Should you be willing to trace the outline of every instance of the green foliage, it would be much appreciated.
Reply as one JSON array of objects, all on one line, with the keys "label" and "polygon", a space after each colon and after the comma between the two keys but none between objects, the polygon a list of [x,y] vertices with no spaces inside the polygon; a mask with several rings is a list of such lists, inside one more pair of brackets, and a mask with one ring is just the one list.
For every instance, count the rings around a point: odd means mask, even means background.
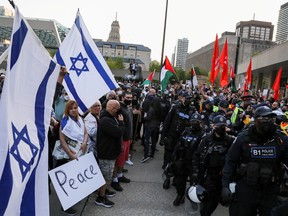
[{"label": "green foliage", "polygon": [[186,80],[186,72],[181,68],[174,68],[176,74],[179,81],[182,80],[185,82]]},{"label": "green foliage", "polygon": [[47,50],[52,58],[53,58],[57,51],[56,49],[47,49]]},{"label": "green foliage", "polygon": [[124,69],[125,67],[123,62],[123,58],[117,57],[118,58],[113,58],[109,57],[106,61],[106,62],[110,69]]},{"label": "green foliage", "polygon": [[161,70],[161,65],[160,64],[157,60],[153,60],[153,62],[152,60],[149,66],[149,71],[153,71],[155,68],[155,71],[160,72]]}]

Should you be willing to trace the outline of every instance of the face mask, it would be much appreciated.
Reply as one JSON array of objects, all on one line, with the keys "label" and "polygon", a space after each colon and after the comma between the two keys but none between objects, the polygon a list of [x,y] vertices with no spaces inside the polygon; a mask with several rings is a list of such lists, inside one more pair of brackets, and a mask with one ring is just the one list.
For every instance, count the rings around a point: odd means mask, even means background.
[{"label": "face mask", "polygon": [[201,129],[201,127],[199,123],[197,122],[192,122],[191,125],[192,131],[200,131]]},{"label": "face mask", "polygon": [[154,99],[156,95],[154,94],[150,94],[152,95],[148,95],[149,100],[150,99]]},{"label": "face mask", "polygon": [[124,102],[127,106],[131,104],[132,100],[129,100],[125,99]]},{"label": "face mask", "polygon": [[191,103],[191,101],[190,100],[186,100],[185,98],[184,105],[186,107],[188,107]]},{"label": "face mask", "polygon": [[276,124],[275,126],[274,122],[270,122],[270,121],[268,122],[262,122],[258,124],[257,125],[258,130],[264,135],[265,134],[266,136],[270,136],[270,135],[274,134],[274,133],[276,130]]},{"label": "face mask", "polygon": [[63,96],[63,99],[66,101],[70,100],[69,99],[69,97],[70,96],[67,95]]},{"label": "face mask", "polygon": [[122,95],[122,91],[117,91],[117,95]]},{"label": "face mask", "polygon": [[216,127],[214,130],[215,133],[222,137],[224,136],[226,132],[226,128],[224,127]]}]

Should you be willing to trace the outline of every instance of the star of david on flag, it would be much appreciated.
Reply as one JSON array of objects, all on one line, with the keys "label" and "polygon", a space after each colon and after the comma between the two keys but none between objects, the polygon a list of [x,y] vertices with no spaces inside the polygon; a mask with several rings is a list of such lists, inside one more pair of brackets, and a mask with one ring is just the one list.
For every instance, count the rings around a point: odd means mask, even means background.
[{"label": "star of david on flag", "polygon": [[48,168],[48,142],[47,137],[50,121],[53,98],[56,86],[57,79],[60,69],[52,59],[47,51],[43,46],[41,42],[19,11],[17,6],[15,6],[15,14],[11,39],[11,43],[8,54],[6,75],[0,103],[0,182],[0,215],[9,216],[33,216],[38,215],[49,216]]},{"label": "star of david on flag", "polygon": [[84,58],[81,52],[80,52],[78,56],[76,58],[74,57],[70,57],[72,64],[72,65],[69,70],[71,71],[73,70],[77,73],[78,77],[80,76],[82,72],[89,71],[89,70],[86,63],[87,63],[88,59],[89,58]]},{"label": "star of david on flag", "polygon": [[[31,169],[31,167],[34,163],[34,162],[39,150],[31,141],[28,133],[27,126],[26,124],[23,129],[20,131],[17,130],[13,123],[12,124],[12,128],[14,143],[12,144],[10,152],[11,154],[19,164],[19,168],[21,172],[22,176],[22,183],[25,178],[27,174]],[[25,146],[20,146],[22,145],[28,145],[28,147],[29,147],[31,152],[30,153],[28,148],[27,151],[28,150],[27,154],[21,153],[22,151],[20,150],[25,149]]]},{"label": "star of david on flag", "polygon": [[70,99],[74,99],[78,104],[80,113],[84,113],[92,104],[106,93],[119,87],[112,73],[88,31],[79,11],[78,12],[74,24],[67,35],[63,42],[60,46],[55,56],[57,62],[61,65],[66,67],[69,73],[65,76],[63,85],[67,92]]}]

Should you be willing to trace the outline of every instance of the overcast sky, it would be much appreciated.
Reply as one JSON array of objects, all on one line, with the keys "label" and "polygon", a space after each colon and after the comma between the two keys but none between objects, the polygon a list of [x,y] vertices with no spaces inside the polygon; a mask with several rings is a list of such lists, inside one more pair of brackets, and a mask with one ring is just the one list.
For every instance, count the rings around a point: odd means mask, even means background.
[{"label": "overcast sky", "polygon": [[[151,58],[160,62],[161,56],[164,21],[166,0],[61,0],[14,0],[23,16],[33,18],[37,18],[54,19],[69,28],[73,25],[78,7],[92,38],[107,40],[110,32],[112,22],[116,17],[116,11],[120,27],[121,42],[128,43],[143,44],[151,49]],[[255,20],[271,22],[274,26],[274,39],[276,34],[278,17],[280,6],[288,1],[288,0],[215,0],[169,0],[168,7],[168,14],[166,30],[166,35],[164,55],[167,55],[170,60],[176,44],[177,40],[184,37],[189,39],[189,45],[188,52],[192,52],[214,41],[216,33],[220,36],[225,31],[235,31],[236,23],[240,21],[247,21],[252,20],[255,16]],[[0,0],[0,5],[13,9],[7,0]]]}]

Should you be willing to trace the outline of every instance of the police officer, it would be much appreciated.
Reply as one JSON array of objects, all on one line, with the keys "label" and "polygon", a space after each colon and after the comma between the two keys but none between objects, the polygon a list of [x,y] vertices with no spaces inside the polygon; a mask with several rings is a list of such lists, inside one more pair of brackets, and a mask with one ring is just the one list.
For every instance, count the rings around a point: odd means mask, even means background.
[{"label": "police officer", "polygon": [[221,185],[222,169],[224,165],[225,161],[225,157],[229,149],[235,138],[235,137],[227,134],[226,129],[230,122],[231,121],[220,114],[213,119],[212,132],[203,136],[203,138],[193,158],[192,162],[193,166],[193,170],[192,181],[196,184],[200,184],[207,190],[208,194],[208,198],[203,201],[203,206],[201,210],[200,209],[201,216],[207,216],[211,215],[218,206],[218,202],[222,202],[221,197]]},{"label": "police officer", "polygon": [[[175,147],[180,136],[183,132],[185,128],[189,126],[190,122],[189,122],[191,114],[195,112],[195,108],[190,105],[191,103],[192,96],[190,95],[188,91],[182,91],[180,98],[179,96],[180,102],[180,103],[176,105],[173,106],[169,112],[163,124],[163,128],[161,132],[161,136],[160,145],[165,145],[164,152],[164,160],[162,168],[164,169],[167,165],[172,159],[172,155]],[[164,181],[163,186],[164,189],[168,189],[170,185],[170,179],[171,178],[167,177]]]},{"label": "police officer", "polygon": [[259,213],[260,216],[266,216],[270,215],[271,209],[277,205],[277,197],[279,190],[279,183],[282,174],[281,169],[281,163],[287,163],[288,157],[288,141],[286,135],[276,130],[276,126],[274,123],[276,116],[268,106],[261,106],[256,109],[254,115],[254,124],[239,134],[226,156],[226,162],[223,170],[222,185],[222,194],[223,200],[228,201],[232,198],[231,192],[229,188],[229,184],[235,176],[234,175],[237,170],[236,190],[234,196],[234,201],[230,207],[230,215],[247,216],[255,216]]},{"label": "police officer", "polygon": [[177,144],[173,153],[173,158],[175,158],[174,177],[177,192],[177,196],[173,203],[174,206],[178,206],[184,202],[184,198],[187,180],[190,176],[190,185],[192,185],[191,179],[192,173],[192,158],[194,153],[198,147],[204,133],[203,128],[202,130],[201,124],[204,119],[204,115],[200,115],[199,113],[193,113],[190,121],[191,125],[190,127],[186,127],[184,131],[179,139]]}]

